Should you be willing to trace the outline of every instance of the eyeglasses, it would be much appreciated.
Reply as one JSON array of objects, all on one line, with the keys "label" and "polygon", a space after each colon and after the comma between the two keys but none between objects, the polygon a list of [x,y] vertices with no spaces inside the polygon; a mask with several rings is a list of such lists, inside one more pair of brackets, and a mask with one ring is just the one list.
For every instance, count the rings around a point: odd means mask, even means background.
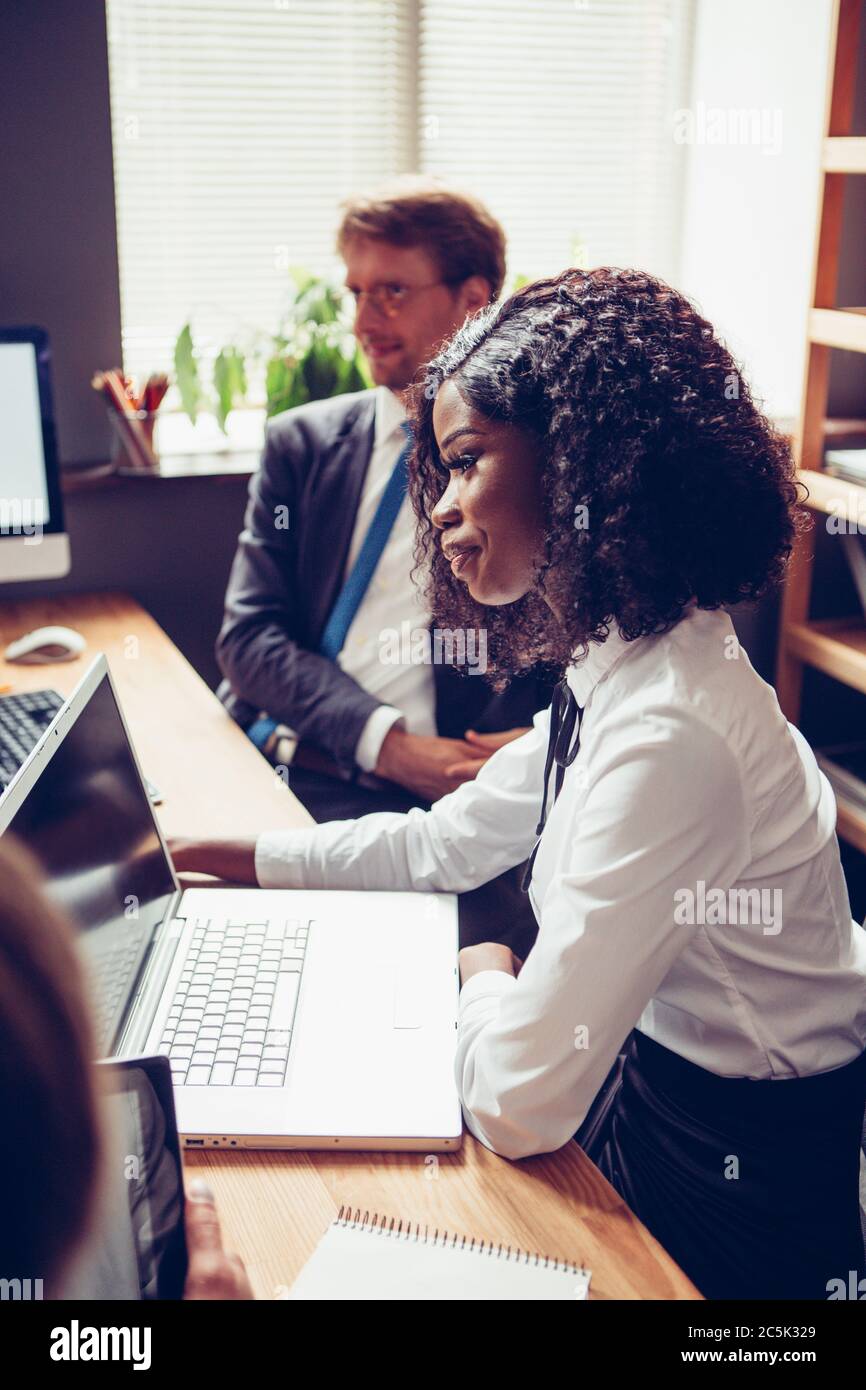
[{"label": "eyeglasses", "polygon": [[377,285],[367,291],[346,287],[345,292],[345,300],[356,308],[360,306],[365,295],[385,317],[392,318],[396,316],[414,294],[450,282],[439,280],[420,285],[404,285],[396,283],[385,283]]}]

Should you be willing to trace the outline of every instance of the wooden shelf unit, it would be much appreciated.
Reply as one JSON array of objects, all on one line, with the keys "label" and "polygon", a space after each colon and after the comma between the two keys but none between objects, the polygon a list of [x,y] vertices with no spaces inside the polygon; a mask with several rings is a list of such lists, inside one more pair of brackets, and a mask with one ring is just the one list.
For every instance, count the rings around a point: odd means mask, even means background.
[{"label": "wooden shelf unit", "polygon": [[847,174],[866,174],[866,137],[847,137],[829,137],[824,140],[822,166],[825,172]]},{"label": "wooden shelf unit", "polygon": [[[866,488],[823,472],[825,443],[832,436],[827,411],[831,350],[866,353],[866,307],[836,305],[845,179],[866,174],[866,137],[851,135],[857,68],[858,42],[865,0],[834,0],[831,23],[830,52],[811,302],[808,318],[804,390],[794,449],[800,479],[809,491],[804,504],[813,514],[813,525],[798,538],[782,600],[777,676],[777,688],[781,707],[790,721],[799,723],[804,669],[813,668],[866,695],[866,620],[848,617],[810,621],[816,530],[822,524],[832,533],[832,517],[840,517],[840,530],[855,529],[866,536]],[[840,798],[838,805],[837,829],[840,836],[866,854],[866,812]]]},{"label": "wooden shelf unit", "polygon": [[788,631],[788,648],[801,662],[821,671],[861,693],[866,694],[866,621],[848,618],[815,621],[791,625]]},{"label": "wooden shelf unit", "polygon": [[837,795],[837,821],[836,826],[839,837],[856,847],[861,853],[866,854],[866,815],[858,806]]},{"label": "wooden shelf unit", "polygon": [[825,347],[866,353],[866,308],[834,309],[813,308],[810,315],[810,345],[821,345]]}]

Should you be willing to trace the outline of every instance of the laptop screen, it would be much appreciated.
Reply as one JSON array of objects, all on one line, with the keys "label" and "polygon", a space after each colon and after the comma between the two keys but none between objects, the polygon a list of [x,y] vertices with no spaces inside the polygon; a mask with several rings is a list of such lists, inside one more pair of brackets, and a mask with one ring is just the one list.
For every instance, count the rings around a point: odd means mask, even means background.
[{"label": "laptop screen", "polygon": [[47,891],[80,929],[85,963],[91,978],[99,1056],[108,1056],[116,1044],[131,995],[153,941],[154,932],[164,918],[175,886],[107,675],[102,678],[6,829],[25,843],[43,865]]},{"label": "laptop screen", "polygon": [[54,1296],[65,1299],[108,1300],[181,1299],[186,1269],[182,1172],[169,1066],[166,1058],[155,1057],[99,1064],[95,1068],[101,1098],[105,1148],[105,1160],[98,1208],[84,1242]]}]

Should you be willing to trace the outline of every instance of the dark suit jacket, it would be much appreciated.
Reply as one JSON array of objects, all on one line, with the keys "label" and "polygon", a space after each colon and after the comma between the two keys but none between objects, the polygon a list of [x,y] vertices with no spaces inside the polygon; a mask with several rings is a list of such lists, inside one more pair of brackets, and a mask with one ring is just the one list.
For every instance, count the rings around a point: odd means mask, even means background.
[{"label": "dark suit jacket", "polygon": [[[245,727],[263,710],[295,730],[302,741],[328,753],[348,776],[354,767],[354,750],[369,715],[380,703],[334,662],[318,653],[321,635],[342,583],[359,500],[373,445],[376,392],[366,391],[314,402],[288,411],[269,422],[261,467],[251,481],[248,507],[227,590],[224,621],[215,650],[225,679],[218,692],[231,713]],[[494,695],[482,676],[466,676],[448,665],[434,665],[437,727],[441,736],[461,737],[468,727],[490,732],[531,724],[532,714],[549,703],[551,685],[534,675],[520,677],[501,695]]]}]

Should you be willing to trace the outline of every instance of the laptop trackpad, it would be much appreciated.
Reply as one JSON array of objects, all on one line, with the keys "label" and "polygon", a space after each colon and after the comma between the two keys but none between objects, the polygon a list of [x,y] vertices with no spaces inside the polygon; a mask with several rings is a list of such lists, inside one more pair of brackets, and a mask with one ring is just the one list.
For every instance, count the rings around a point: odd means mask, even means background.
[{"label": "laptop trackpad", "polygon": [[416,965],[398,966],[395,982],[393,1023],[394,1029],[418,1029],[426,1022],[426,991],[423,976]]}]

